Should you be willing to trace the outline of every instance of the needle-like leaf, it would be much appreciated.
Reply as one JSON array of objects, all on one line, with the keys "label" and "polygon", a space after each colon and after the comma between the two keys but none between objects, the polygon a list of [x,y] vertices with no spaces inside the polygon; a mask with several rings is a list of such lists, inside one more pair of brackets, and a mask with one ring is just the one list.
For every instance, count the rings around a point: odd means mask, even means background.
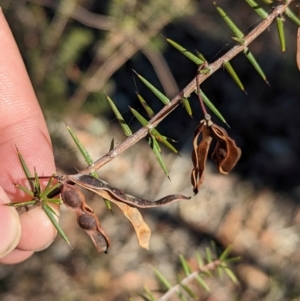
[{"label": "needle-like leaf", "polygon": [[189,116],[192,117],[192,111],[188,98],[184,97],[182,99],[182,103]]},{"label": "needle-like leaf", "polygon": [[299,27],[300,27],[300,19],[289,7],[285,10],[285,14]]},{"label": "needle-like leaf", "polygon": [[240,89],[246,93],[244,87],[235,71],[232,66],[230,62],[228,61],[224,61],[223,65],[228,72],[239,87]]},{"label": "needle-like leaf", "polygon": [[165,278],[159,270],[154,267],[152,267],[153,271],[154,271],[155,275],[159,281],[166,289],[170,289],[172,286],[170,282]]},{"label": "needle-like leaf", "polygon": [[237,38],[241,39],[241,42],[244,35],[242,31],[240,31],[240,30],[230,18],[225,12],[223,9],[218,6],[217,5],[215,1],[214,4],[215,5],[217,10],[226,23],[230,28],[236,36]]},{"label": "needle-like leaf", "polygon": [[277,17],[276,20],[278,32],[281,46],[282,52],[285,52],[286,48],[285,36],[284,31],[284,19],[281,17]]},{"label": "needle-like leaf", "polygon": [[152,150],[159,164],[167,177],[170,179],[169,176],[169,174],[166,166],[164,162],[161,154],[161,150],[157,141],[155,137],[151,135],[149,135],[147,139],[148,141],[148,143]]},{"label": "needle-like leaf", "polygon": [[[175,153],[178,154],[178,152],[176,148],[171,144],[169,143],[167,138],[159,133],[154,127],[153,129],[149,130],[149,133],[166,146]],[[139,112],[132,108],[130,108],[133,114],[142,125],[146,127],[150,124],[148,122]]]},{"label": "needle-like leaf", "polygon": [[[93,163],[93,159],[92,158],[84,146],[78,138],[74,131],[68,126],[67,127],[67,128],[71,136],[77,147],[78,148],[87,164],[90,165]],[[112,210],[111,205],[108,200],[104,199],[104,201],[106,205],[109,210]],[[92,175],[96,178],[98,178],[98,174],[95,172],[93,172]],[[112,141],[111,147],[113,144],[113,139]]]},{"label": "needle-like leaf", "polygon": [[238,282],[238,280],[236,276],[232,271],[232,270],[227,267],[225,267],[224,270],[229,277],[233,283],[237,284]]},{"label": "needle-like leaf", "polygon": [[180,281],[180,285],[183,290],[194,300],[198,299],[197,298],[197,295],[193,292],[191,288],[190,288],[186,285],[185,285],[181,282]]},{"label": "needle-like leaf", "polygon": [[229,127],[228,123],[227,122],[223,116],[220,112],[209,99],[203,91],[201,88],[200,92],[204,102],[217,117],[224,123]]},{"label": "needle-like leaf", "polygon": [[253,55],[247,47],[246,47],[244,51],[244,53],[247,58],[259,74],[268,85],[269,85],[268,81],[266,77],[266,76],[263,71],[259,65],[257,61]]},{"label": "needle-like leaf", "polygon": [[252,0],[246,0],[246,1],[255,11],[262,19],[266,19],[268,17],[268,13],[261,7],[258,5],[256,1]]},{"label": "needle-like leaf", "polygon": [[56,218],[57,214],[51,206],[45,203],[45,204],[42,205],[42,207],[44,211],[48,217],[51,221],[54,226],[62,237],[68,244],[72,249],[72,247],[66,235],[59,224]]},{"label": "needle-like leaf", "polygon": [[184,55],[193,62],[198,65],[202,65],[205,61],[195,55],[174,41],[170,39],[167,38],[166,41],[172,46]]},{"label": "needle-like leaf", "polygon": [[130,128],[125,121],[122,115],[112,100],[108,95],[107,97],[107,101],[108,99],[109,104],[115,115],[125,134],[127,136],[131,136],[132,134],[132,132]]},{"label": "needle-like leaf", "polygon": [[204,288],[205,291],[210,292],[210,288],[209,287],[206,283],[202,278],[200,275],[197,275],[195,279],[196,279],[196,280],[199,284],[200,286]]},{"label": "needle-like leaf", "polygon": [[166,105],[170,103],[170,101],[168,97],[167,97],[155,87],[148,81],[143,77],[140,75],[135,71],[134,71],[139,78],[152,92],[152,93],[156,95],[159,100],[161,100],[162,103]]},{"label": "needle-like leaf", "polygon": [[185,275],[187,276],[192,272],[191,268],[186,260],[183,255],[180,254],[179,256],[180,262],[184,271]]},{"label": "needle-like leaf", "polygon": [[138,93],[137,92],[137,96],[139,100],[146,112],[149,118],[152,118],[154,115],[154,113],[150,106],[149,106],[143,97]]}]

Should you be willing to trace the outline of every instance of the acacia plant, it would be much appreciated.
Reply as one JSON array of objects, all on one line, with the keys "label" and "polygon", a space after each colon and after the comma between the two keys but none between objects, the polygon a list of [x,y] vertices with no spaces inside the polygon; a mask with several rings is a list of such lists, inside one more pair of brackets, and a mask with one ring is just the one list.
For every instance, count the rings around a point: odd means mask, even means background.
[{"label": "acacia plant", "polygon": [[[28,202],[12,203],[21,213],[37,206],[42,206],[45,212],[60,233],[69,244],[68,239],[56,220],[54,212],[49,203],[61,203],[76,212],[78,225],[90,236],[98,251],[107,252],[110,243],[108,237],[99,222],[93,210],[86,202],[83,194],[76,186],[80,186],[101,196],[109,209],[111,202],[116,204],[133,225],[141,248],[148,249],[151,231],[143,219],[138,209],[165,205],[173,201],[188,200],[192,196],[186,196],[175,193],[155,201],[135,197],[124,192],[99,178],[95,172],[145,137],[165,174],[170,177],[161,153],[161,143],[178,155],[178,151],[174,146],[171,139],[165,136],[156,129],[157,125],[179,105],[183,104],[188,114],[192,115],[189,98],[194,92],[198,96],[200,107],[203,113],[203,118],[195,130],[193,143],[191,177],[192,191],[196,194],[199,190],[204,179],[203,175],[210,145],[213,139],[217,140],[212,155],[212,160],[216,163],[218,171],[223,174],[228,174],[237,163],[241,155],[240,149],[219,123],[226,127],[227,123],[224,117],[203,92],[200,85],[220,68],[225,68],[240,88],[244,90],[243,85],[233,68],[230,61],[240,53],[244,54],[263,80],[267,82],[266,76],[248,47],[254,40],[276,21],[282,49],[285,52],[284,15],[300,26],[300,21],[296,14],[290,9],[291,0],[281,1],[268,12],[252,0],[245,0],[249,5],[263,20],[248,33],[244,33],[236,26],[234,22],[218,4],[213,3],[220,15],[233,32],[235,44],[227,53],[210,63],[199,53],[194,54],[171,39],[165,40],[198,66],[198,72],[188,85],[184,88],[171,100],[141,75],[135,72],[136,76],[143,82],[165,106],[158,112],[154,113],[150,104],[145,101],[141,94],[137,95],[147,115],[148,120],[134,108],[130,108],[133,115],[143,126],[134,134],[111,98],[107,96],[108,101],[127,137],[123,142],[116,146],[112,143],[110,151],[94,162],[73,131],[68,127],[69,132],[88,165],[86,168],[72,175],[49,175],[45,188],[41,188],[40,182],[43,181],[36,170],[35,175],[31,174],[19,151],[18,154],[27,178],[31,186],[31,191],[22,186],[17,186],[32,196]],[[208,269],[212,270],[222,266],[227,268],[225,261],[227,253],[212,263],[211,257]],[[180,289],[169,286],[169,292],[159,300],[166,300]],[[78,104],[84,91],[83,90],[74,95],[73,101]],[[186,268],[187,277],[197,277],[198,272],[193,273]],[[297,54],[297,65],[300,65],[299,50]],[[181,289],[187,281],[183,279],[181,283]],[[213,123],[211,115],[218,121]],[[212,112],[208,114],[206,107]],[[55,197],[60,193],[60,198]],[[89,85],[89,79],[85,79]]]}]

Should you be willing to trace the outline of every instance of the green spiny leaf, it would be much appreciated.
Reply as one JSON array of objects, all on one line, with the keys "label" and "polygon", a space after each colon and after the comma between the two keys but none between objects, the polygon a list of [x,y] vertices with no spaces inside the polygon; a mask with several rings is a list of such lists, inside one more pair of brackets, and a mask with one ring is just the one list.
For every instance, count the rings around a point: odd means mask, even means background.
[{"label": "green spiny leaf", "polygon": [[223,268],[219,266],[218,265],[217,270],[220,280],[221,279],[222,281],[223,277]]},{"label": "green spiny leaf", "polygon": [[[93,163],[93,159],[92,158],[77,136],[69,126],[67,126],[67,128],[71,136],[77,147],[81,153],[84,158],[84,159],[88,165],[91,165]],[[110,202],[108,200],[104,199],[104,201],[106,205],[109,210],[113,210],[112,209]],[[96,172],[90,173],[96,178],[98,178],[98,176]]]},{"label": "green spiny leaf", "polygon": [[29,183],[32,190],[33,196],[35,193],[35,185],[32,181],[32,179],[31,181],[32,176],[26,163],[23,157],[19,151],[17,147],[16,147],[19,160],[21,164],[22,168]]},{"label": "green spiny leaf", "polygon": [[220,257],[219,259],[222,261],[225,261],[230,253],[232,249],[232,247],[230,244],[223,252]]},{"label": "green spiny leaf", "polygon": [[56,204],[60,205],[64,203],[63,202],[61,199],[57,198],[46,198],[42,201],[44,202]]},{"label": "green spiny leaf", "polygon": [[49,181],[48,181],[46,186],[40,195],[41,200],[42,199],[45,199],[50,193],[51,192],[57,188],[62,184],[58,183],[57,182],[54,186],[53,183],[54,177],[55,175],[54,174],[50,177]]},{"label": "green spiny leaf", "polygon": [[185,292],[193,299],[195,300],[197,299],[197,295],[186,285],[185,285],[180,282],[180,285]]},{"label": "green spiny leaf", "polygon": [[[156,139],[162,143],[176,154],[180,155],[177,149],[170,143],[169,142],[167,137],[162,135],[155,129],[154,129],[150,131],[150,134],[154,136]],[[175,140],[171,139],[169,140],[173,141]]]},{"label": "green spiny leaf", "polygon": [[206,283],[202,278],[200,275],[197,275],[195,279],[196,279],[200,286],[204,288],[205,291],[210,292],[210,289]]},{"label": "green spiny leaf", "polygon": [[200,92],[204,102],[217,117],[224,123],[229,127],[229,126],[225,119],[220,112],[213,104],[208,98],[205,94],[201,88]]},{"label": "green spiny leaf", "polygon": [[34,205],[37,201],[35,200],[29,200],[31,201],[17,202],[5,204],[8,206],[17,208],[30,205]]},{"label": "green spiny leaf", "polygon": [[233,283],[237,284],[238,282],[238,280],[234,273],[233,274],[232,270],[226,267],[225,269],[224,267],[224,270],[227,274]]},{"label": "green spiny leaf", "polygon": [[221,16],[233,32],[236,36],[237,38],[241,39],[245,36],[244,35],[235,24],[229,17],[225,12],[223,9],[218,6],[217,7],[215,1],[214,4],[216,7],[216,8]]},{"label": "green spiny leaf", "polygon": [[55,217],[57,215],[53,208],[47,204],[43,204],[42,207],[44,211],[54,226],[58,232],[62,237],[69,245],[72,248],[71,244],[66,235],[60,226]]},{"label": "green spiny leaf", "polygon": [[169,174],[166,166],[164,162],[162,157],[160,148],[157,141],[156,141],[155,137],[151,136],[148,136],[148,142],[159,164],[166,175],[169,179]]},{"label": "green spiny leaf", "polygon": [[34,194],[32,190],[30,190],[27,188],[23,186],[19,185],[15,185],[17,188],[29,195],[33,197],[34,197]]},{"label": "green spiny leaf", "polygon": [[187,300],[183,294],[182,290],[179,290],[177,293],[178,296],[181,301],[187,301]]},{"label": "green spiny leaf", "polygon": [[188,98],[184,97],[182,99],[182,103],[189,116],[192,117],[192,111]]},{"label": "green spiny leaf", "polygon": [[199,58],[204,62],[208,62],[207,61],[203,54],[199,52],[196,50],[196,53]]},{"label": "green spiny leaf", "polygon": [[276,19],[278,32],[281,46],[282,52],[285,52],[286,48],[285,38],[284,29],[284,19],[281,17],[277,17]]},{"label": "green spiny leaf", "polygon": [[246,47],[244,51],[244,55],[245,54],[247,58],[259,74],[267,84],[269,84],[265,75],[263,71],[259,65],[255,58],[248,48]]},{"label": "green spiny leaf", "polygon": [[268,17],[268,13],[262,8],[258,5],[256,1],[252,0],[246,0],[246,1],[255,11],[262,19],[266,19]]},{"label": "green spiny leaf", "polygon": [[154,113],[150,106],[149,106],[143,97],[138,93],[137,92],[137,96],[139,100],[146,112],[149,118],[152,118],[154,115]]},{"label": "green spiny leaf", "polygon": [[35,180],[33,182],[35,190],[35,194],[38,196],[42,195],[41,194],[41,188],[39,179],[38,174],[35,168],[34,167],[34,172]]},{"label": "green spiny leaf", "polygon": [[243,85],[240,80],[233,68],[230,62],[225,60],[223,64],[225,68],[228,72],[239,87],[241,90],[245,92],[244,86]]},{"label": "green spiny leaf", "polygon": [[179,256],[180,262],[184,271],[185,275],[187,276],[192,272],[190,267],[188,263],[184,257],[184,256],[180,254]]},{"label": "green spiny leaf", "polygon": [[294,22],[295,22],[298,27],[300,27],[300,20],[298,16],[288,7],[285,11],[285,14]]},{"label": "green spiny leaf", "polygon": [[109,149],[109,151],[112,151],[114,148],[114,137],[111,141]]},{"label": "green spiny leaf", "polygon": [[241,257],[239,256],[235,257],[226,259],[225,264],[226,262],[226,265],[230,263],[232,263],[239,262],[241,259]]},{"label": "green spiny leaf", "polygon": [[198,65],[200,65],[204,63],[205,61],[198,57],[193,54],[183,47],[181,46],[177,43],[170,39],[166,39],[167,42],[169,43],[176,49],[184,55],[193,62]]},{"label": "green spiny leaf", "polygon": [[30,180],[28,179],[32,178],[32,176],[29,170],[23,157],[17,148],[17,151],[19,159],[20,162],[23,170],[25,174],[27,179]]},{"label": "green spiny leaf", "polygon": [[[159,133],[154,127],[153,129],[149,130],[149,133],[166,146],[175,153],[178,154],[178,152],[174,146],[168,142],[167,138]],[[134,109],[130,107],[130,111],[131,110],[133,114],[137,119],[143,126],[148,127],[149,123],[148,122],[139,112]]]},{"label": "green spiny leaf", "polygon": [[134,109],[130,107],[129,107],[131,111],[138,121],[145,127],[147,127],[149,123],[148,122],[139,112]]},{"label": "green spiny leaf", "polygon": [[83,145],[80,141],[77,136],[73,131],[68,125],[66,125],[69,132],[71,136],[77,147],[81,153],[84,158],[84,159],[88,165],[92,164],[93,162],[92,158],[91,157],[84,146]]},{"label": "green spiny leaf", "polygon": [[213,258],[211,249],[207,247],[206,250],[206,256],[207,260],[209,263],[213,262]]},{"label": "green spiny leaf", "polygon": [[108,95],[107,97],[107,101],[108,99],[109,104],[115,115],[123,130],[126,136],[130,136],[132,135],[132,131],[131,130],[125,121],[123,117],[116,106],[112,100]]},{"label": "green spiny leaf", "polygon": [[139,295],[144,301],[153,301],[153,299],[151,300],[149,297],[142,293],[139,293]]},{"label": "green spiny leaf", "polygon": [[152,301],[156,301],[156,300],[152,293],[148,288],[144,286],[144,289],[147,294],[149,298],[149,299],[146,300]]},{"label": "green spiny leaf", "polygon": [[197,251],[196,256],[197,262],[199,267],[201,267],[205,264],[204,263],[203,259],[200,253],[198,252]]},{"label": "green spiny leaf", "polygon": [[156,276],[159,281],[166,289],[170,289],[172,286],[170,282],[160,273],[160,271],[153,267],[154,268],[152,268]]},{"label": "green spiny leaf", "polygon": [[170,101],[168,97],[167,97],[162,93],[155,87],[143,77],[136,72],[134,71],[142,82],[149,88],[152,92],[153,93],[162,101],[162,103],[166,105],[170,103]]}]

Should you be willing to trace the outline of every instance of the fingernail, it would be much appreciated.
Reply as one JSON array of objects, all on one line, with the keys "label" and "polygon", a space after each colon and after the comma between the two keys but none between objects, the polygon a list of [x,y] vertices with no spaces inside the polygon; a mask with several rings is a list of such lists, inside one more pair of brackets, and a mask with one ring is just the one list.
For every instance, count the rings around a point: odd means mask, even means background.
[{"label": "fingernail", "polygon": [[18,243],[20,239],[21,233],[21,226],[18,214],[14,208],[1,204],[0,207],[0,258],[2,258],[8,254],[13,250],[14,250]]}]

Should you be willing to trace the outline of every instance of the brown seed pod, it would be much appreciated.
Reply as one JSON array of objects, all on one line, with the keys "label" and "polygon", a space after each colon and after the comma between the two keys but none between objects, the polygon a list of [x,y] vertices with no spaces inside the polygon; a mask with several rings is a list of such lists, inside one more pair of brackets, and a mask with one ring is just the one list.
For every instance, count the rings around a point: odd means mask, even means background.
[{"label": "brown seed pod", "polygon": [[72,185],[68,184],[64,181],[61,192],[61,197],[65,205],[77,213],[77,221],[80,227],[86,231],[91,238],[95,246],[99,252],[107,252],[109,245],[109,240],[104,231],[101,227],[97,218],[92,209],[86,204],[84,194],[77,188]]},{"label": "brown seed pod", "polygon": [[[196,128],[194,136],[193,145],[192,159],[194,167],[191,174],[191,182],[193,186],[193,190],[196,195],[200,187],[203,182],[204,178],[204,171],[210,145],[214,137],[217,141],[214,150],[212,154],[212,159],[216,164],[220,173],[224,174],[228,174],[234,167],[240,158],[241,154],[241,149],[236,145],[234,140],[228,136],[226,130],[219,126],[211,122],[209,114],[205,119],[200,121],[200,125]],[[198,140],[201,134],[201,140],[199,143]]]},{"label": "brown seed pod", "polygon": [[95,214],[87,211],[80,211],[82,212],[78,213],[77,221],[80,227],[86,231],[87,233],[91,238],[95,246],[99,252],[107,252],[107,250],[109,246],[109,240],[104,231],[101,227],[97,218]]},{"label": "brown seed pod", "polygon": [[89,213],[82,211],[81,212],[77,217],[77,221],[79,225],[79,226],[85,230],[93,230],[97,228],[97,222],[95,216]]},{"label": "brown seed pod", "polygon": [[[70,175],[66,176],[66,180],[71,181],[89,190],[101,195],[101,191],[106,191],[110,194],[112,198],[116,200],[127,204],[131,206],[142,208],[149,208],[153,207],[162,206],[180,199],[189,199],[191,198],[179,194],[175,194],[166,196],[156,201],[150,201],[142,198],[138,198],[131,195],[125,193],[121,190],[111,186],[106,182],[102,180],[96,178],[90,175],[82,174],[76,174],[74,175]],[[110,200],[110,197],[106,198]]]},{"label": "brown seed pod", "polygon": [[61,196],[62,199],[65,205],[71,209],[75,210],[76,209],[81,209],[81,208],[84,202],[85,204],[85,199],[83,193],[78,189],[71,185],[64,183],[62,187]]}]

